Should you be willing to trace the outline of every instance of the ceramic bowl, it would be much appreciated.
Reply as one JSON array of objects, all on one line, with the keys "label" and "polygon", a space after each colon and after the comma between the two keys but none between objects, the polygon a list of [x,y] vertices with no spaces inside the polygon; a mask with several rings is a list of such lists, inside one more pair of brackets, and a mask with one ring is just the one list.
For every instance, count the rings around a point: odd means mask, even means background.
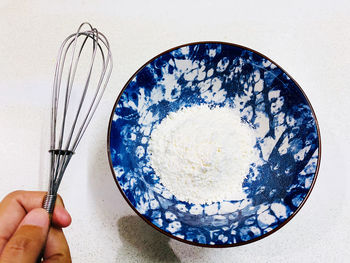
[{"label": "ceramic bowl", "polygon": [[[320,138],[318,125],[312,108],[306,96],[296,82],[278,65],[260,53],[234,44],[218,42],[201,42],[180,46],[160,54],[141,67],[131,78],[125,86],[117,99],[111,115],[108,136],[108,154],[113,175],[119,189],[126,200],[139,216],[156,229],[173,238],[190,244],[213,247],[235,246],[255,241],[272,233],[288,222],[300,209],[309,195],[317,175],[320,159]],[[171,112],[175,112],[184,107],[189,107],[206,103],[211,106],[236,108],[242,119],[254,127],[256,136],[256,147],[260,157],[258,164],[253,164],[242,185],[245,190],[247,197],[242,200],[229,200],[201,205],[181,201],[162,185],[150,164],[148,145],[153,128],[158,124]]]}]

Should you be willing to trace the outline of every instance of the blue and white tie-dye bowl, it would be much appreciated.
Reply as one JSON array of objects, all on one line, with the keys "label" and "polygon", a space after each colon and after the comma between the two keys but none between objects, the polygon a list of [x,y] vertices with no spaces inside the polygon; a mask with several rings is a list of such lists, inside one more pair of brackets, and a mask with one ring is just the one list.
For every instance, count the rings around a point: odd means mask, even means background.
[{"label": "blue and white tie-dye bowl", "polygon": [[[264,56],[252,50],[233,44],[217,42],[200,42],[181,46],[165,52],[149,61],[134,74],[118,97],[110,119],[108,142],[109,159],[115,180],[123,196],[136,213],[151,225],[163,233],[178,240],[195,245],[214,247],[236,246],[255,241],[272,233],[288,222],[300,209],[311,192],[317,175],[320,159],[320,138],[318,125],[312,108],[307,98],[296,82],[276,64]],[[161,184],[150,164],[148,145],[153,127],[158,124],[171,112],[175,112],[184,107],[189,107],[201,104],[207,104],[219,107],[232,107],[239,111],[242,119],[251,124],[256,130],[256,145],[260,158],[259,165],[253,164],[242,186],[248,194],[244,200],[227,200],[210,204],[200,205],[180,201]]]}]

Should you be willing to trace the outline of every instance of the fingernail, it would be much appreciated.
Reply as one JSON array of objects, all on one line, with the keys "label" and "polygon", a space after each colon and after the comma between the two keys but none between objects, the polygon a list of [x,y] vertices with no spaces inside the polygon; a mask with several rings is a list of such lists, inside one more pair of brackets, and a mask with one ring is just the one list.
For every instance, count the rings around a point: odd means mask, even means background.
[{"label": "fingernail", "polygon": [[47,212],[43,209],[42,208],[38,208],[30,211],[24,218],[21,223],[21,225],[32,225],[42,227],[44,228],[49,226],[49,216]]}]

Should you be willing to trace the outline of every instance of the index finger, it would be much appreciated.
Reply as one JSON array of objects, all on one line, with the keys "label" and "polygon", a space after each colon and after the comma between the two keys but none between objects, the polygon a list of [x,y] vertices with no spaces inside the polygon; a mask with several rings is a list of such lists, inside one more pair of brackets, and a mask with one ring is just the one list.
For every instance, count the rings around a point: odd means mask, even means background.
[{"label": "index finger", "polygon": [[[5,245],[17,229],[18,226],[27,213],[33,209],[42,207],[42,203],[45,196],[47,192],[33,191],[15,191],[6,196],[0,204],[0,255]],[[60,198],[58,198],[56,204],[52,220],[54,225],[55,224],[61,227],[69,226],[70,222],[70,217],[65,219],[64,220],[65,214],[69,214],[66,212],[62,212],[65,211],[63,204]],[[64,224],[62,226],[62,221]]]}]

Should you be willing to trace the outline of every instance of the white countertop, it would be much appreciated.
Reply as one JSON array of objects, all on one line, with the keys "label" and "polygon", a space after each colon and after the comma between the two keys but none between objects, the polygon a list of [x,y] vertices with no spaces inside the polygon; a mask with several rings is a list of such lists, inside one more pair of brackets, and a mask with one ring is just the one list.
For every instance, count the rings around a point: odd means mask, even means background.
[{"label": "white countertop", "polygon": [[[15,189],[46,190],[48,176],[49,108],[55,59],[59,45],[67,35],[75,31],[81,22],[88,21],[107,35],[111,43],[115,66],[109,86],[92,123],[70,164],[59,190],[73,219],[73,223],[65,232],[69,242],[74,262],[323,262],[346,262],[350,257],[350,185],[349,172],[346,168],[350,163],[348,151],[350,147],[349,81],[350,55],[350,5],[348,1],[251,1],[186,1],[180,0],[169,3],[165,1],[62,1],[54,3],[46,1],[1,0],[0,6],[1,43],[0,48],[0,199]],[[167,49],[186,43],[206,40],[215,40],[235,43],[257,50],[279,64],[299,83],[312,103],[320,125],[322,144],[322,154],[320,171],[313,191],[301,211],[286,225],[275,233],[261,240],[241,247],[217,249],[195,247],[173,240],[159,233],[141,220],[128,205],[119,192],[114,182],[107,159],[107,130],[110,114],[119,92],[135,71],[147,61]]]}]

